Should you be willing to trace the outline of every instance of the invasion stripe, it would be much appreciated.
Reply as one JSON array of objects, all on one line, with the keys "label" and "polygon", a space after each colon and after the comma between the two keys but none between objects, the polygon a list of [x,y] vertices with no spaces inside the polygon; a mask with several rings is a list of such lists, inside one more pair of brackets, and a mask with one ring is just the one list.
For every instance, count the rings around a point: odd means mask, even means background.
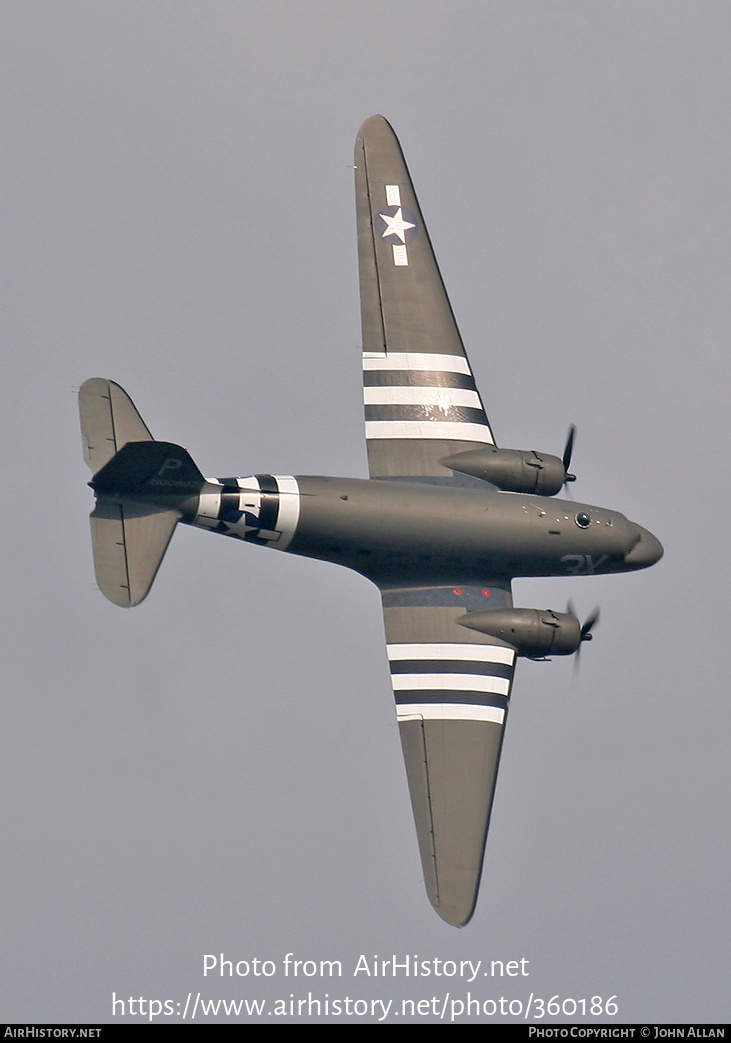
[{"label": "invasion stripe", "polygon": [[238,477],[237,481],[239,488],[243,491],[254,495],[258,495],[261,492],[259,483],[255,476]]},{"label": "invasion stripe", "polygon": [[367,439],[435,439],[468,441],[486,444],[494,444],[489,426],[456,422],[418,421],[367,421],[365,426]]},{"label": "invasion stripe", "polygon": [[476,391],[476,384],[471,374],[458,373],[441,371],[415,370],[368,370],[363,373],[363,387],[406,387],[410,386],[427,387],[456,388]]},{"label": "invasion stripe", "polygon": [[277,549],[283,550],[287,548],[296,530],[300,513],[300,497],[298,484],[295,478],[291,476],[273,476],[279,491],[279,511],[277,519],[277,527],[281,532],[281,536],[277,543]]},{"label": "invasion stripe", "polygon": [[508,697],[500,693],[488,693],[466,689],[461,689],[450,692],[442,688],[433,689],[416,689],[400,691],[394,693],[397,706],[402,706],[411,703],[442,703],[449,699],[454,702],[476,705],[492,706],[506,710],[509,704]]},{"label": "invasion stripe", "polygon": [[[279,506],[279,498],[277,484],[273,476],[258,474],[255,476],[259,482],[261,493],[261,498],[259,514],[260,529],[267,533],[275,532]],[[270,537],[260,534],[262,538],[266,539]]]},{"label": "invasion stripe", "polygon": [[479,396],[475,390],[451,389],[440,387],[392,386],[390,387],[364,387],[364,404],[369,405],[434,405],[442,410],[446,407],[455,406],[470,407],[478,409],[484,414]]},{"label": "invasion stripe", "polygon": [[483,721],[503,725],[505,717],[505,711],[495,707],[452,703],[414,704],[397,707],[397,720],[401,722],[425,720],[462,720]]},{"label": "invasion stripe", "polygon": [[485,414],[482,408],[474,408],[462,406],[450,406],[446,408],[430,405],[395,404],[397,405],[365,405],[365,421],[429,421],[429,420],[471,423],[477,424],[486,422]]},{"label": "invasion stripe", "polygon": [[[437,661],[442,673],[480,675],[511,678],[515,669],[512,664],[488,662],[476,662],[446,660]],[[391,662],[390,666],[392,676],[403,674],[433,674],[435,670],[435,660],[401,660]]]},{"label": "invasion stripe", "polygon": [[392,674],[392,684],[394,693],[401,691],[440,690],[481,692],[508,695],[510,687],[511,678],[506,678],[468,674],[432,673],[434,674]]},{"label": "invasion stripe", "polygon": [[206,527],[213,527],[218,525],[222,490],[216,479],[207,479],[204,488],[199,494],[198,503],[194,524]]},{"label": "invasion stripe", "polygon": [[452,372],[472,375],[467,360],[464,356],[455,355],[396,352],[390,352],[382,354],[372,353],[363,355],[363,369],[367,371],[376,370],[419,370]]},{"label": "invasion stripe", "polygon": [[401,642],[387,644],[387,653],[390,661],[408,659],[431,660],[453,660],[457,659],[514,664],[516,653],[513,649],[506,646],[489,644],[459,643],[442,642],[436,643],[415,643]]},{"label": "invasion stripe", "polygon": [[239,511],[240,496],[238,487],[234,487],[236,490],[234,494],[231,486],[225,487],[220,497],[219,518],[224,519],[227,514]]},{"label": "invasion stripe", "polygon": [[266,474],[256,474],[254,477],[258,482],[260,490],[264,493],[272,493],[277,492],[277,484],[274,476]]}]

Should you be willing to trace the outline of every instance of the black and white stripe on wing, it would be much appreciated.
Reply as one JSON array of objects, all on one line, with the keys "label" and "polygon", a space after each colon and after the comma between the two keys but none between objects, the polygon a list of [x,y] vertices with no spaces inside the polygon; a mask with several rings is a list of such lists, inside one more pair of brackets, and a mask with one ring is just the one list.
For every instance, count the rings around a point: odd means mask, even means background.
[{"label": "black and white stripe on wing", "polygon": [[486,415],[466,358],[461,355],[403,352],[390,352],[386,354],[363,353],[366,438],[371,439],[413,438],[450,439],[495,444]]},{"label": "black and white stripe on wing", "polygon": [[399,722],[412,719],[455,720],[481,720],[500,724],[504,723],[513,676],[516,652],[505,646],[479,644],[437,643],[394,643],[387,646]]}]

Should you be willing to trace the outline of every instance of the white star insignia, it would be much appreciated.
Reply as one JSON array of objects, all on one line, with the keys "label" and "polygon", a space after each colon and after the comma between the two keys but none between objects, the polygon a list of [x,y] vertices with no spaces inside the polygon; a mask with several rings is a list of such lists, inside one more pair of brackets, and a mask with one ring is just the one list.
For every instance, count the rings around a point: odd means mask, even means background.
[{"label": "white star insignia", "polygon": [[394,234],[400,239],[402,243],[406,243],[405,234],[405,230],[416,227],[414,223],[409,222],[403,219],[401,206],[393,217],[383,213],[378,214],[386,224],[386,228],[382,233],[382,239]]}]

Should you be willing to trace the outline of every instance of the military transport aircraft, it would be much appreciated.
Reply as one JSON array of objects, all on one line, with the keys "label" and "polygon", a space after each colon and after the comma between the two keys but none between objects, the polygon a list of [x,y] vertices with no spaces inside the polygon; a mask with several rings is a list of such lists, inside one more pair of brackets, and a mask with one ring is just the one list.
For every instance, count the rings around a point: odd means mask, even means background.
[{"label": "military transport aircraft", "polygon": [[570,431],[562,459],[542,452],[498,448],[473,377],[399,143],[386,119],[376,115],[365,122],[355,143],[356,191],[363,343],[363,383],[370,480],[256,474],[248,477],[204,478],[185,448],[154,440],[125,391],[108,379],[93,378],[80,389],[80,408],[84,453],[97,501],[90,520],[96,577],[102,593],[118,606],[135,606],[146,597],[178,521],[255,544],[341,564],[375,582],[381,592],[389,663],[426,886],[431,902],[444,921],[460,927],[472,917],[476,899],[516,658],[575,653],[590,635],[596,616],[581,625],[573,613],[512,607],[511,583],[514,577],[608,574],[646,568],[660,559],[664,549],[652,534],[617,512],[553,497],[568,481],[574,429]]}]

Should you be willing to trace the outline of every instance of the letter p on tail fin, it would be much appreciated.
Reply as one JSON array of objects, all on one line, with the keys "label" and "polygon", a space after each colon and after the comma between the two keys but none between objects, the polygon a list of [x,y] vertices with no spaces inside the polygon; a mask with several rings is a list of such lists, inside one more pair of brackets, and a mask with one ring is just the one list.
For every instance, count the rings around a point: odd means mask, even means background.
[{"label": "letter p on tail fin", "polygon": [[97,582],[102,593],[112,602],[124,608],[140,604],[149,591],[186,502],[194,498],[205,481],[185,449],[171,443],[155,442],[127,393],[114,382],[101,378],[94,378],[85,382],[78,393],[84,457],[94,476],[90,483],[97,497],[97,504],[90,517],[93,555]]}]

